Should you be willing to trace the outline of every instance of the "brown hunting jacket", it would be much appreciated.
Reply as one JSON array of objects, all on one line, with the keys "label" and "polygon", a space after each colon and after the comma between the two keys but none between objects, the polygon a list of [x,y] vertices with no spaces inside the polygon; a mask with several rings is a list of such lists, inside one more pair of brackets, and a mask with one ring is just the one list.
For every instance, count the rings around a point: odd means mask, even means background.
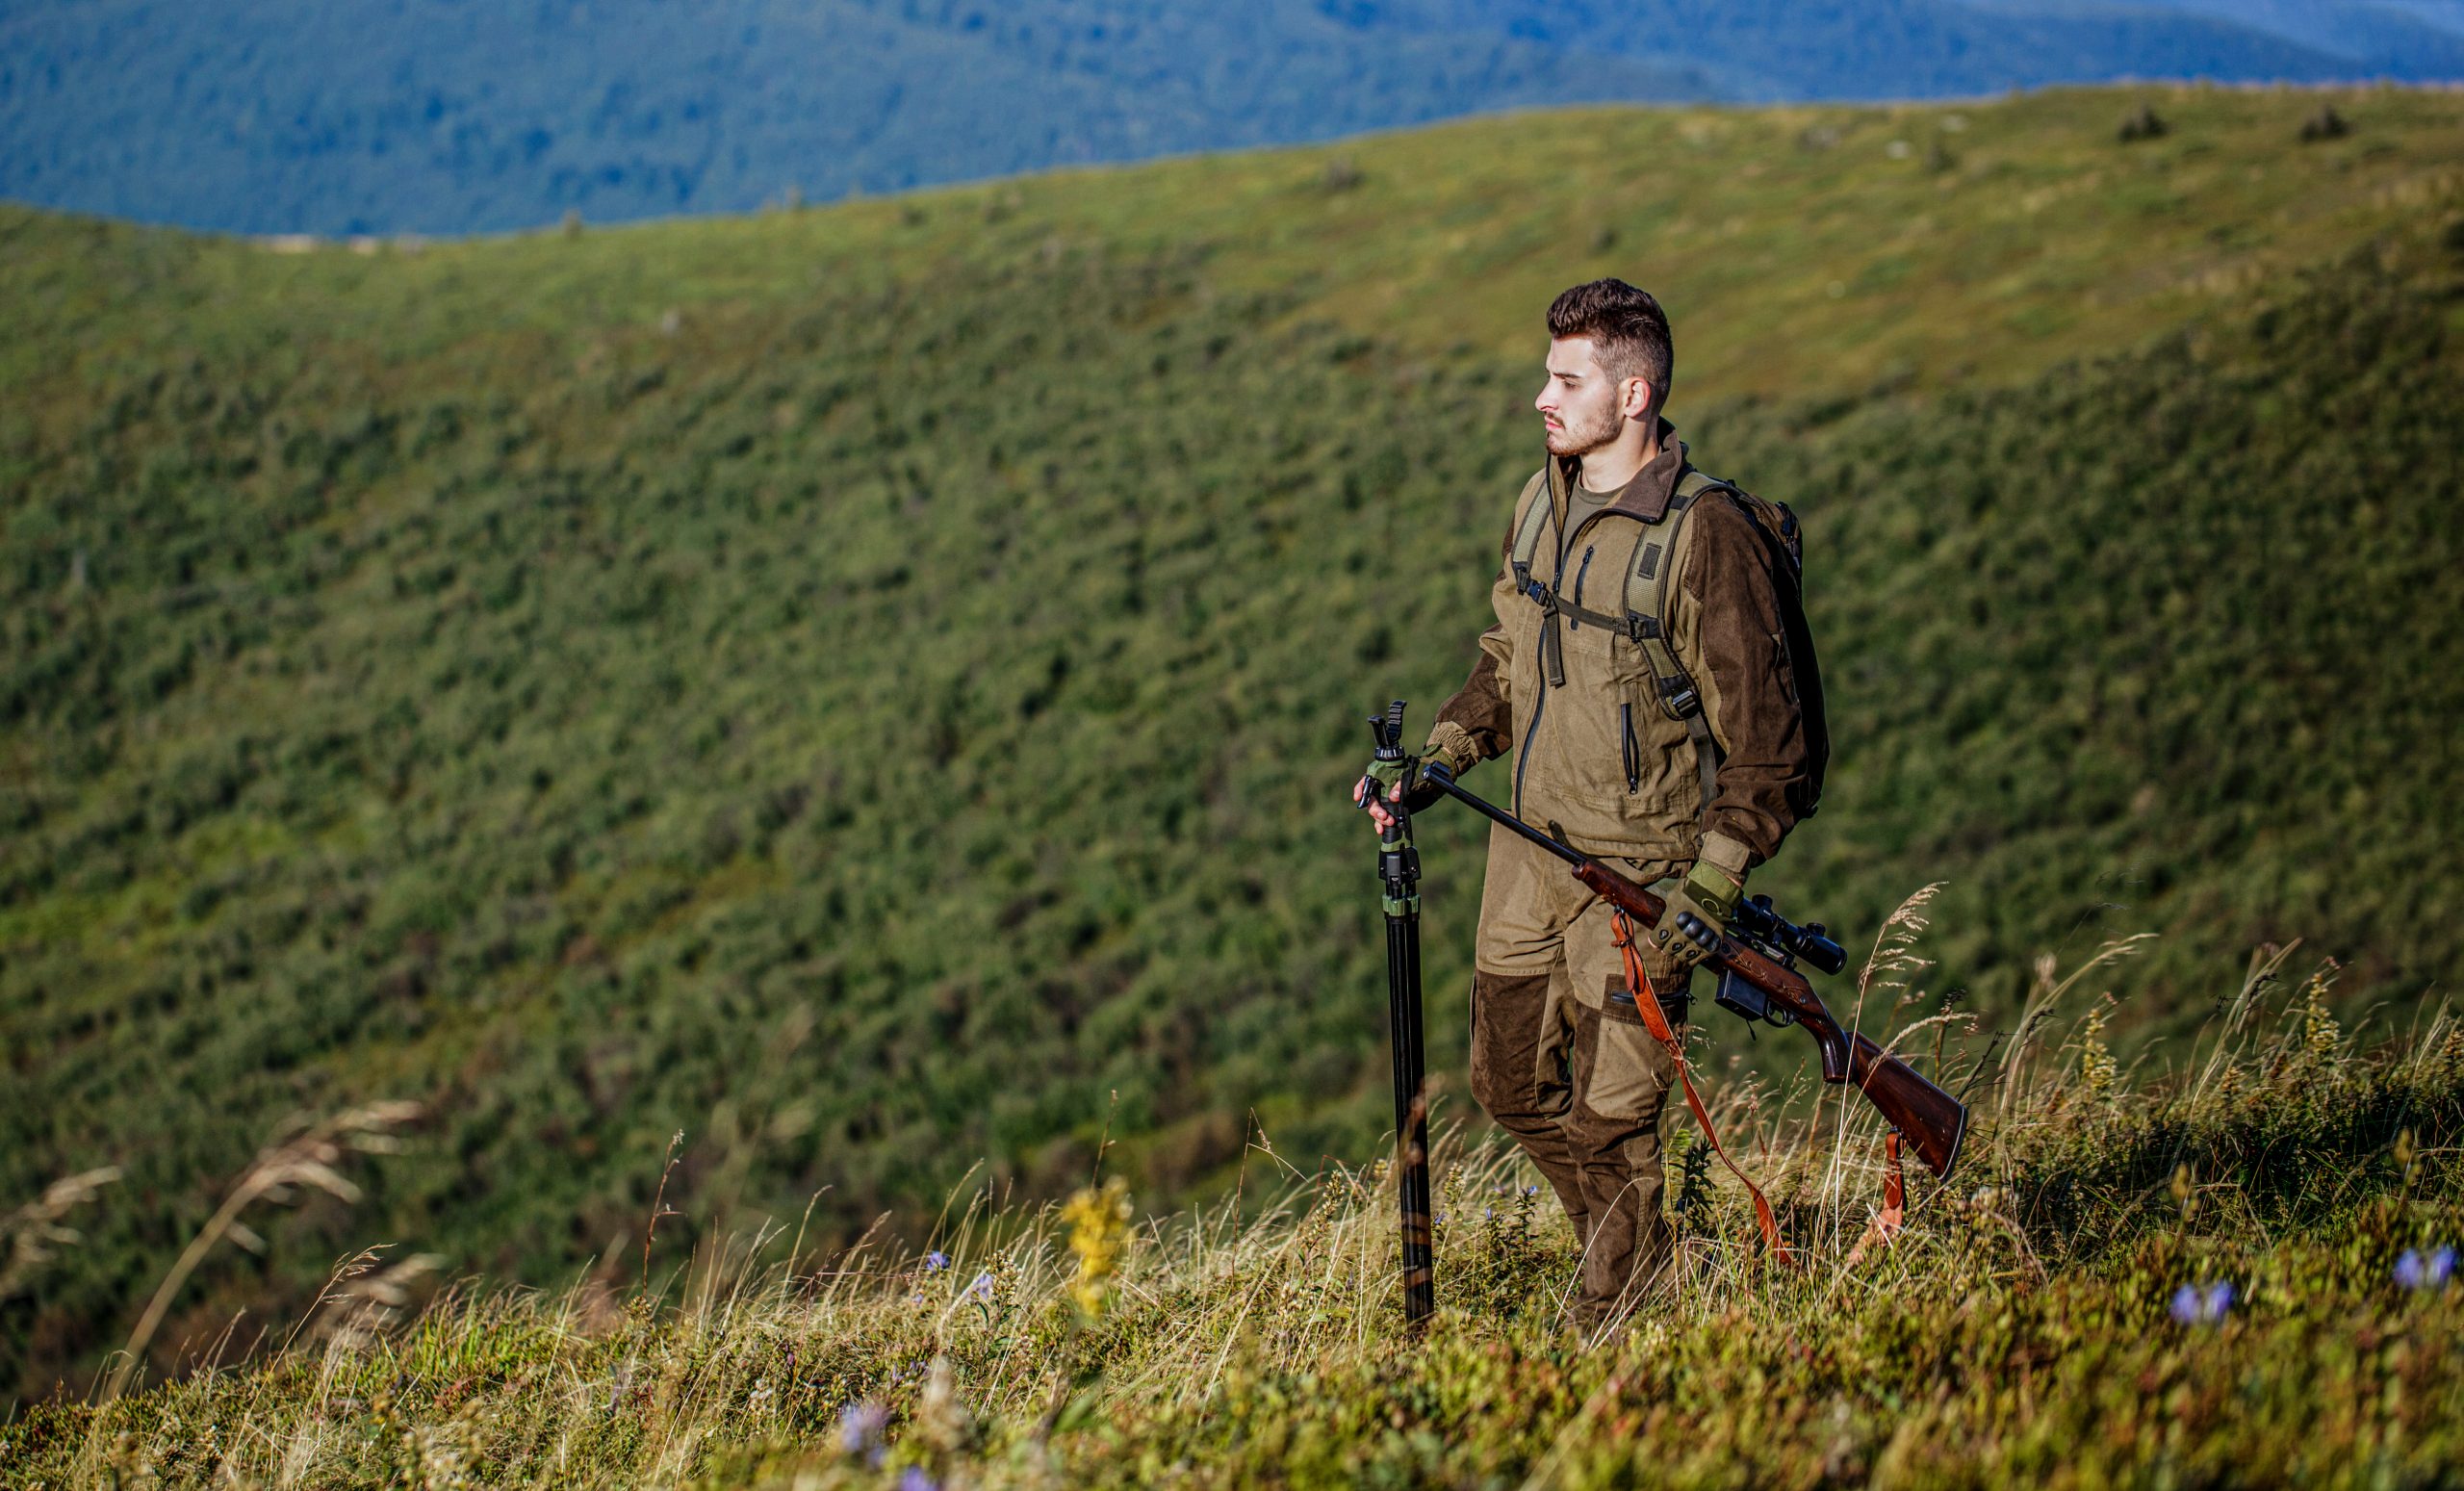
[{"label": "brown hunting jacket", "polygon": [[[1492,596],[1497,621],[1479,636],[1479,656],[1464,687],[1440,709],[1425,754],[1459,772],[1479,760],[1514,752],[1513,810],[1529,822],[1559,825],[1572,845],[1588,853],[1643,861],[1656,873],[1678,873],[1699,857],[1738,874],[1772,856],[1794,822],[1810,770],[1809,752],[1769,559],[1754,521],[1722,493],[1704,492],[1678,527],[1665,627],[1673,653],[1696,683],[1719,753],[1709,804],[1687,727],[1663,707],[1641,646],[1626,633],[1560,617],[1563,683],[1550,683],[1542,654],[1545,614],[1502,561]],[[1649,605],[1641,582],[1624,591],[1647,543],[1664,543],[1670,502],[1688,466],[1685,448],[1664,419],[1659,425],[1660,450],[1611,501],[1560,540],[1578,462],[1553,459],[1526,484],[1507,530],[1507,553],[1530,502],[1553,504],[1529,574],[1578,605],[1611,615]]]}]

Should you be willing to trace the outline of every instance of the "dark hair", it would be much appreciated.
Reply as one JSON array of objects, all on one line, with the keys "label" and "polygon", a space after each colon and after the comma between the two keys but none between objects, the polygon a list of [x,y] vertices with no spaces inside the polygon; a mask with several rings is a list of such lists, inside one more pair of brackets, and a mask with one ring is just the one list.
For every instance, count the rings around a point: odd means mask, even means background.
[{"label": "dark hair", "polygon": [[1673,376],[1673,344],[1667,317],[1651,294],[1616,278],[1606,278],[1573,287],[1558,296],[1548,310],[1548,328],[1552,339],[1585,337],[1595,342],[1601,366],[1618,380],[1640,376],[1651,386],[1655,410],[1665,403]]}]

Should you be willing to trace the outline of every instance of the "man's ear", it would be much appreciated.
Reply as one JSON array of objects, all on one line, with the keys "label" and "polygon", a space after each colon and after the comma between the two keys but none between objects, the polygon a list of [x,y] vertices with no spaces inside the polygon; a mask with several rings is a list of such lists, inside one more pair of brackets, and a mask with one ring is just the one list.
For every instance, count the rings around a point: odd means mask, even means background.
[{"label": "man's ear", "polygon": [[1650,413],[1656,393],[1646,379],[1635,377],[1626,380],[1623,412],[1629,419],[1642,419]]}]

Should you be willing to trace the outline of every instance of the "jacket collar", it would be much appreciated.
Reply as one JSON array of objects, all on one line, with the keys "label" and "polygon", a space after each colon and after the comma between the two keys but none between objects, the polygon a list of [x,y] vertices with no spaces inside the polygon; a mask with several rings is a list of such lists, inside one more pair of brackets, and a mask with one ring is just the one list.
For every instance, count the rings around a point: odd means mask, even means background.
[{"label": "jacket collar", "polygon": [[[1683,472],[1688,469],[1687,447],[1677,439],[1674,424],[1662,416],[1657,423],[1658,454],[1640,469],[1603,510],[1656,523],[1664,517]],[[1578,478],[1578,463],[1573,458],[1552,458],[1551,465],[1553,493],[1560,518],[1564,514],[1566,501]]]}]

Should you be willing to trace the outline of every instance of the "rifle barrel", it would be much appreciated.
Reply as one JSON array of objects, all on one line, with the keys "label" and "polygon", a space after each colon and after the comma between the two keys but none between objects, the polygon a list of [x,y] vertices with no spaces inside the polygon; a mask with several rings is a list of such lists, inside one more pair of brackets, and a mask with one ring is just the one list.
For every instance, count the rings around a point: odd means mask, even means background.
[{"label": "rifle barrel", "polygon": [[1460,787],[1450,773],[1439,767],[1422,770],[1422,778],[1495,823],[1516,834],[1573,866],[1579,866],[1587,861],[1586,856],[1482,798]]}]

